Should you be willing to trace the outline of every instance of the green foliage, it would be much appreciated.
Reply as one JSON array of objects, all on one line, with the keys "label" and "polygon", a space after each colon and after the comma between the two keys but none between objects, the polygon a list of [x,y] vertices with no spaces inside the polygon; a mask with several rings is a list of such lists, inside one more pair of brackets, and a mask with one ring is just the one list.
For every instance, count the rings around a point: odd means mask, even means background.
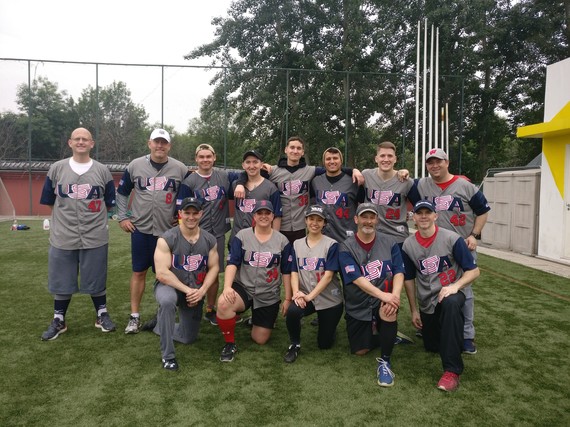
[{"label": "green foliage", "polygon": [[[434,388],[441,373],[440,357],[424,352],[419,338],[414,345],[397,345],[393,354],[394,388],[379,388],[375,377],[377,350],[363,357],[349,355],[344,320],[339,325],[337,342],[329,352],[316,349],[316,329],[304,319],[302,350],[296,363],[287,365],[281,360],[289,342],[284,321],[280,317],[269,344],[259,347],[249,339],[249,329],[239,324],[235,334],[239,348],[235,362],[226,365],[217,361],[224,342],[218,329],[203,321],[198,341],[190,346],[176,345],[181,370],[175,374],[161,369],[158,337],[148,332],[129,337],[122,333],[129,312],[130,240],[114,221],[110,223],[108,291],[109,309],[119,331],[105,334],[94,328],[95,314],[89,297],[75,294],[68,312],[68,331],[53,342],[41,342],[39,336],[51,320],[53,303],[47,291],[47,233],[41,229],[41,220],[26,221],[31,230],[12,232],[8,222],[0,223],[0,261],[5,268],[0,293],[4,308],[2,318],[6,326],[0,336],[0,364],[4,367],[0,392],[0,425],[109,425],[113,426],[138,425],[372,425],[493,425],[529,425],[562,426],[570,423],[570,376],[567,358],[570,348],[567,333],[570,327],[569,280],[481,254],[478,259],[482,274],[475,284],[478,355],[464,357],[465,370],[458,393],[446,394]],[[142,306],[142,319],[147,319],[156,311],[149,278]],[[399,316],[399,330],[413,337],[408,307],[405,301]]]}]

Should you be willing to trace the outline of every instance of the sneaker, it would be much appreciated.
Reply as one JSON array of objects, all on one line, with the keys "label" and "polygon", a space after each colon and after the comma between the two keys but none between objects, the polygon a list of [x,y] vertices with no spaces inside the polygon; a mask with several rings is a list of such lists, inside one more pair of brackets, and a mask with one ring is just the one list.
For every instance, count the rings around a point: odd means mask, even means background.
[{"label": "sneaker", "polygon": [[45,341],[50,340],[55,340],[59,335],[59,334],[63,333],[67,331],[67,327],[64,320],[63,321],[58,318],[54,318],[48,327],[48,328],[41,336],[41,340]]},{"label": "sneaker", "polygon": [[157,317],[155,314],[155,316],[143,324],[140,328],[141,331],[148,331],[152,332],[156,326],[157,324]]},{"label": "sneaker", "polygon": [[[244,320],[240,315],[236,315],[235,317],[236,323],[237,324],[244,322]],[[251,318],[252,317],[248,318],[251,319]]]},{"label": "sneaker", "polygon": [[416,329],[416,332],[415,333],[416,337],[423,338],[422,331],[421,329]]},{"label": "sneaker", "polygon": [[95,327],[100,329],[103,331],[101,332],[106,332],[115,331],[116,327],[114,323],[107,312],[105,312],[98,316],[95,325]]},{"label": "sneaker", "polygon": [[220,358],[221,363],[222,362],[231,362],[233,361],[235,357],[235,353],[237,352],[237,347],[235,343],[226,343],[222,350]]},{"label": "sneaker", "polygon": [[[244,319],[242,319],[240,323],[243,322],[244,326],[251,328],[253,327],[252,318],[251,316]],[[236,319],[236,323],[238,323],[237,321]]]},{"label": "sneaker", "polygon": [[207,309],[206,314],[205,312],[204,318],[205,320],[210,322],[211,325],[216,326],[218,325],[216,317],[216,311],[213,309]]},{"label": "sneaker", "polygon": [[140,329],[140,318],[131,316],[130,315],[128,323],[125,329],[125,334],[135,334],[139,333]]},{"label": "sneaker", "polygon": [[293,363],[297,359],[300,349],[300,345],[295,345],[293,344],[289,346],[287,351],[285,355],[284,356],[284,361],[287,363]]},{"label": "sneaker", "polygon": [[449,392],[455,391],[459,386],[459,375],[453,372],[445,371],[438,383],[437,386],[438,389]]},{"label": "sneaker", "polygon": [[402,333],[403,332],[398,331],[397,334],[397,336],[395,340],[394,345],[405,344],[413,344],[414,342],[411,338]]},{"label": "sneaker", "polygon": [[464,339],[463,342],[463,353],[472,355],[477,353],[477,349],[476,347],[473,339]]},{"label": "sneaker", "polygon": [[377,358],[378,365],[377,370],[378,385],[385,387],[389,387],[394,385],[394,380],[395,374],[391,370],[390,362],[386,361],[381,358]]},{"label": "sneaker", "polygon": [[174,371],[178,370],[179,366],[175,358],[171,358],[173,359],[162,359],[162,365],[164,369]]},{"label": "sneaker", "polygon": [[315,318],[311,320],[310,325],[313,326],[317,326],[319,325],[319,321],[318,317],[315,317]]}]

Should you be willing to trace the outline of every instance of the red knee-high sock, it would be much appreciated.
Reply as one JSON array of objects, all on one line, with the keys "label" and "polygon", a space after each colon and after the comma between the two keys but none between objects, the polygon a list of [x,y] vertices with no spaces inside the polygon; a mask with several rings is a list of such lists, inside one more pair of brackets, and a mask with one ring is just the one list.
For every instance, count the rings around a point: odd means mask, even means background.
[{"label": "red knee-high sock", "polygon": [[224,337],[226,343],[235,343],[235,335],[234,337],[236,322],[235,316],[229,319],[222,319],[217,316],[218,326],[222,333]]}]

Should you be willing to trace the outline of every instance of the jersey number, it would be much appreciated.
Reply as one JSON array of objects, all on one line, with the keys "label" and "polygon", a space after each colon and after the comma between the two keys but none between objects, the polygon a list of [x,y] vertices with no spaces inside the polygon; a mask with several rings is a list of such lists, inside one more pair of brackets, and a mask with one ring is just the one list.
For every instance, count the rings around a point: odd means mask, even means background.
[{"label": "jersey number", "polygon": [[165,199],[166,204],[170,204],[172,203],[173,195],[172,193],[167,193]]},{"label": "jersey number", "polygon": [[309,197],[308,194],[304,194],[306,195],[300,195],[299,198],[299,202],[298,206],[304,206],[308,205],[308,201]]},{"label": "jersey number", "polygon": [[454,214],[450,219],[451,224],[452,224],[455,226],[464,226],[466,223],[466,215],[464,214]]},{"label": "jersey number", "polygon": [[344,219],[342,218],[348,219],[349,217],[349,209],[338,208],[335,212],[335,215],[340,219]]},{"label": "jersey number", "polygon": [[454,269],[451,269],[446,271],[439,274],[438,276],[440,280],[440,282],[443,287],[447,286],[454,282],[456,277],[456,273]]},{"label": "jersey number", "polygon": [[385,217],[390,220],[399,219],[400,219],[400,209],[396,209],[391,208],[387,209]]},{"label": "jersey number", "polygon": [[92,212],[99,212],[101,209],[101,200],[92,200],[88,205],[88,209]]},{"label": "jersey number", "polygon": [[267,271],[267,276],[266,281],[267,283],[271,283],[276,280],[278,279],[278,272],[277,268],[273,268]]}]

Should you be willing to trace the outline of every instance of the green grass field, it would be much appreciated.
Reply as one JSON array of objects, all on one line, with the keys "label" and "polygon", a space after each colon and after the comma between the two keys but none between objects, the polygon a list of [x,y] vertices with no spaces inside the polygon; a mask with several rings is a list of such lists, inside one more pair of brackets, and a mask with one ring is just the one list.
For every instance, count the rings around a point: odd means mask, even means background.
[{"label": "green grass field", "polygon": [[[218,359],[224,341],[218,329],[203,321],[198,343],[176,347],[181,370],[171,373],[161,368],[158,337],[148,332],[129,337],[123,334],[129,311],[130,239],[111,221],[108,291],[108,308],[119,329],[105,335],[94,327],[95,313],[89,296],[75,295],[67,314],[68,332],[51,342],[42,342],[39,337],[52,319],[53,300],[47,291],[47,262],[48,232],[42,230],[41,221],[22,221],[32,228],[27,231],[10,231],[10,222],[0,223],[0,241],[2,321],[0,340],[1,356],[0,425],[82,426],[189,425],[286,425],[470,425],[475,426],[570,425],[570,282],[565,279],[480,254],[481,278],[475,283],[478,355],[464,357],[465,370],[458,393],[448,394],[435,389],[442,371],[439,356],[425,353],[421,342],[396,347],[392,358],[396,386],[387,389],[377,386],[375,374],[377,351],[363,357],[349,355],[344,320],[339,326],[337,343],[331,351],[319,351],[316,346],[316,330],[306,319],[303,331],[303,348],[296,363],[287,366],[281,359],[288,345],[285,323],[281,317],[270,343],[261,347],[250,342],[248,328],[238,325],[236,336],[239,351],[233,364],[221,364]],[[152,316],[156,308],[149,279],[142,310],[143,319]],[[399,320],[399,330],[414,336],[406,301]]]}]

